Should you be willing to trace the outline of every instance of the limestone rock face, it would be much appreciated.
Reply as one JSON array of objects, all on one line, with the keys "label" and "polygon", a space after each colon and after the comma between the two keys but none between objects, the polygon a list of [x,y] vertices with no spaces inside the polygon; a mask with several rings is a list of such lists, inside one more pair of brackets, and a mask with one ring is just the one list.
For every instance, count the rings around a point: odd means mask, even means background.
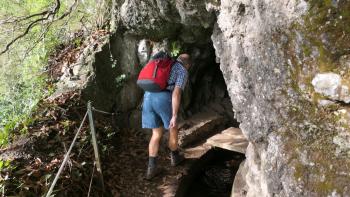
[{"label": "limestone rock face", "polygon": [[138,43],[138,58],[139,60],[141,65],[145,65],[148,61],[150,58],[150,51],[151,53],[150,45],[149,41],[148,41],[144,39],[142,40]]},{"label": "limestone rock face", "polygon": [[349,54],[350,41],[349,30],[346,26],[350,18],[345,16],[350,6],[349,1],[309,1],[285,0],[281,1],[263,0],[242,0],[236,1],[222,0],[219,14],[212,38],[217,56],[220,60],[220,66],[226,82],[237,120],[241,123],[240,127],[250,142],[246,153],[247,159],[244,165],[246,172],[244,176],[246,183],[246,189],[235,188],[234,192],[248,196],[347,196],[350,192],[350,161],[348,153],[349,115],[347,105],[330,103],[327,107],[319,107],[319,101],[334,100],[348,102],[349,75],[348,58],[345,54]]},{"label": "limestone rock face", "polygon": [[120,17],[123,25],[127,28],[129,32],[147,37],[156,39],[165,38],[173,36],[179,36],[188,42],[192,42],[199,41],[202,37],[202,32],[206,30],[213,25],[215,17],[214,18],[214,13],[206,11],[206,5],[204,2],[192,0],[186,1],[182,0],[172,1],[155,0],[157,1],[141,0],[126,0],[122,5],[120,11]]}]

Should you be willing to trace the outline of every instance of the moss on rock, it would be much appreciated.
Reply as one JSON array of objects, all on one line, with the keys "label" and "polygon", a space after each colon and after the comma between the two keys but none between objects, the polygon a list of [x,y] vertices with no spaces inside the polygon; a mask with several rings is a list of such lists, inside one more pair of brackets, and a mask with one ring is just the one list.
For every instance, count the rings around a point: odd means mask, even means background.
[{"label": "moss on rock", "polygon": [[285,151],[289,151],[294,147],[295,153],[289,155],[289,164],[293,170],[295,179],[302,185],[305,190],[309,191],[318,196],[328,196],[335,192],[342,195],[349,191],[348,186],[350,182],[350,159],[346,156],[340,156],[336,154],[337,145],[333,143],[333,139],[342,131],[350,132],[348,125],[344,123],[341,119],[349,120],[346,114],[333,113],[343,107],[337,104],[321,107],[317,104],[326,97],[314,91],[311,82],[316,73],[333,72],[342,76],[342,84],[350,87],[350,67],[340,67],[340,58],[345,55],[350,54],[350,1],[341,0],[337,1],[326,0],[322,1],[316,0],[312,0],[307,3],[309,3],[309,10],[303,18],[303,22],[293,24],[288,31],[288,42],[283,46],[284,54],[289,61],[288,65],[289,69],[289,86],[285,92],[289,89],[293,90],[294,94],[287,94],[289,104],[288,117],[285,121],[285,130],[279,134],[288,139],[285,145]]}]

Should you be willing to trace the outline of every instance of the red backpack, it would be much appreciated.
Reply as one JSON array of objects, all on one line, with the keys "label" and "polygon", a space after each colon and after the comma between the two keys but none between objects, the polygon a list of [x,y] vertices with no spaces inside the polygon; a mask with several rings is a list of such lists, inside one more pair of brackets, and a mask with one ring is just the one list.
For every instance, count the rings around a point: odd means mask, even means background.
[{"label": "red backpack", "polygon": [[171,58],[168,56],[164,56],[166,57],[155,58],[157,59],[151,59],[144,67],[139,74],[137,82],[137,85],[143,89],[143,90],[151,92],[158,92],[164,90],[167,86],[167,82],[170,74],[171,68],[175,61]]}]

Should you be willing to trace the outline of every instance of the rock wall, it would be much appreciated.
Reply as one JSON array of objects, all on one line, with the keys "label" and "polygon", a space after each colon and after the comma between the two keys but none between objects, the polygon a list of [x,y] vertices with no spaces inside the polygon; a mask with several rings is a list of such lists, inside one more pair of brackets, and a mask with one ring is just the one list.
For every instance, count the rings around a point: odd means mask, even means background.
[{"label": "rock wall", "polygon": [[247,152],[247,160],[244,165],[245,171],[246,188],[235,188],[236,192],[246,196],[350,196],[349,124],[348,89],[348,79],[349,68],[346,54],[349,54],[349,29],[347,25],[350,21],[349,14],[350,1],[294,1],[246,0],[236,1],[222,0],[220,11],[215,29],[212,37],[217,55],[220,59],[221,66],[237,119],[241,123],[240,127],[250,142]]},{"label": "rock wall", "polygon": [[[154,0],[117,0],[115,4],[114,20],[117,28],[108,45],[104,48],[106,52],[95,66],[96,80],[91,82],[91,91],[100,91],[99,104],[109,109],[114,102],[118,110],[127,111],[136,108],[140,102],[141,92],[134,87],[133,81],[142,63],[146,62],[153,48],[165,43],[165,48],[174,48],[174,43],[182,43],[183,48],[191,53],[199,69],[192,73],[193,79],[192,83],[216,83],[213,79],[194,80],[201,77],[204,70],[211,68],[204,65],[208,58],[208,44],[213,45],[224,78],[237,120],[241,123],[240,127],[250,143],[246,155],[247,159],[241,170],[245,185],[241,188],[235,188],[235,192],[245,196],[350,196],[350,135],[349,124],[350,110],[349,106],[350,70],[350,2],[346,0],[282,0],[278,1],[268,0],[214,0],[196,1],[172,0],[168,1]],[[127,80],[122,87],[115,88],[115,79],[125,74]],[[131,112],[129,122],[140,116],[138,110]],[[194,99],[189,91],[185,100]],[[219,92],[214,94],[221,95],[226,93]],[[188,102],[188,106],[194,103]]]}]

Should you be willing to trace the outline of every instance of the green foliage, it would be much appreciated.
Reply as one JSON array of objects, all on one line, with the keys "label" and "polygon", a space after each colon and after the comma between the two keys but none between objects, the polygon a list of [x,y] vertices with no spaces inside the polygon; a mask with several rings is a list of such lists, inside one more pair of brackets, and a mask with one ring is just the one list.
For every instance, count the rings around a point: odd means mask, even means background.
[{"label": "green foliage", "polygon": [[126,74],[123,74],[115,78],[116,87],[119,88],[123,85],[123,81],[124,82],[126,78]]},{"label": "green foliage", "polygon": [[9,167],[10,165],[10,161],[8,160],[5,161],[1,160],[0,161],[0,171],[5,168]]},{"label": "green foliage", "polygon": [[[108,1],[104,0],[78,0],[76,5],[73,1],[65,1],[61,0],[61,5],[56,17],[51,20],[40,23],[32,28],[27,34],[12,45],[6,53],[0,56],[0,147],[4,145],[8,142],[8,136],[15,127],[24,122],[31,122],[30,115],[40,99],[52,92],[52,88],[48,89],[46,86],[48,80],[45,71],[48,60],[51,54],[55,51],[57,46],[71,41],[71,34],[81,29],[89,30],[93,30],[96,25],[96,19],[100,14],[101,6],[105,5]],[[45,10],[52,10],[56,5],[56,0],[20,0],[14,1],[0,0],[0,50],[2,51],[11,40],[20,35],[25,31],[29,24],[43,16],[34,17],[24,21],[13,21],[22,17],[43,12]],[[72,12],[61,20],[55,20],[71,9],[72,7]],[[76,45],[80,45],[82,41],[81,39],[72,40]]]},{"label": "green foliage", "polygon": [[[14,167],[11,166],[11,161],[9,160],[4,160],[0,159],[0,172],[4,171],[6,169],[10,170]],[[5,181],[9,178],[6,176],[3,177],[0,173],[0,194],[4,195],[5,191],[5,185],[6,187]]]},{"label": "green foliage", "polygon": [[177,41],[173,42],[171,44],[171,56],[175,57],[179,55],[181,50],[181,44]]}]

